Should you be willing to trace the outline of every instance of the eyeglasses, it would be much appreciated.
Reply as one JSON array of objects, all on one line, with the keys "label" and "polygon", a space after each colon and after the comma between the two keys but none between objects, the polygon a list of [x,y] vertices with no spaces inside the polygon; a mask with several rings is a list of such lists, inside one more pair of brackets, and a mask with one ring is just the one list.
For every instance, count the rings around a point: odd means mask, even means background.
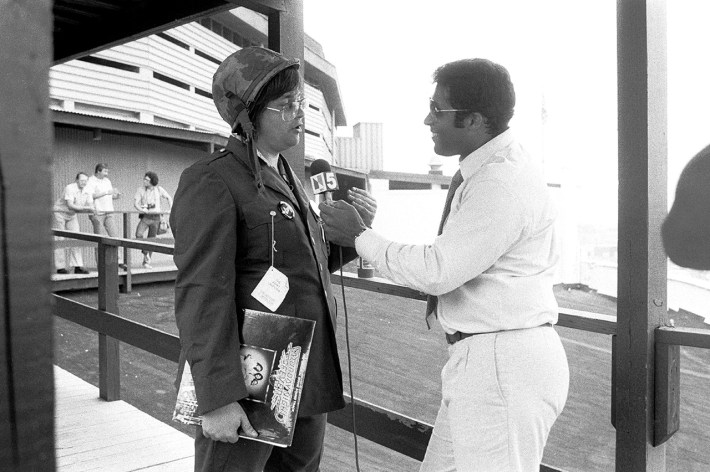
[{"label": "eyeglasses", "polygon": [[290,121],[296,118],[300,110],[305,110],[308,105],[307,99],[303,98],[302,99],[289,102],[281,108],[265,107],[265,109],[281,113],[281,117],[283,121]]},{"label": "eyeglasses", "polygon": [[473,111],[469,109],[441,109],[439,108],[434,100],[430,99],[429,102],[429,108],[430,114],[436,117],[440,117],[442,113],[446,112],[467,111]]}]

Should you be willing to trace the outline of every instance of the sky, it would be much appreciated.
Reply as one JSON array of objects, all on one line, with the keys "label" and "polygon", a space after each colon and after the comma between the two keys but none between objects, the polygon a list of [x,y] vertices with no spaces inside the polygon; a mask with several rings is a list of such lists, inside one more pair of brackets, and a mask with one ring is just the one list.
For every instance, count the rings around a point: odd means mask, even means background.
[{"label": "sky", "polygon": [[[305,31],[322,45],[326,59],[336,67],[348,125],[369,121],[384,123],[385,170],[427,173],[430,160],[435,156],[429,130],[423,123],[433,89],[432,72],[441,64],[465,57],[484,57],[505,65],[516,87],[517,105],[511,128],[528,149],[545,161],[548,181],[576,188],[590,210],[603,215],[615,212],[617,172],[616,49],[616,2],[612,0],[499,0],[495,2],[471,0],[438,0],[434,3],[393,0],[360,0],[351,2],[327,0],[304,0]],[[676,0],[668,3],[668,53],[669,189],[671,193],[683,165],[710,141],[710,67],[707,60],[710,42],[704,20],[710,17],[710,2],[699,0]],[[456,157],[444,158],[446,175],[456,170]],[[339,132],[348,135],[349,128]]]}]

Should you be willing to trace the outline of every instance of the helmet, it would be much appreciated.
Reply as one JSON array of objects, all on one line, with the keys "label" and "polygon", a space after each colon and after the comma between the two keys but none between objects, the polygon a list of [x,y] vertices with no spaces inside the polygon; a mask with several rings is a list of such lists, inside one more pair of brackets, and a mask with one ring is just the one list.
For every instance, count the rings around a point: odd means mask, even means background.
[{"label": "helmet", "polygon": [[252,103],[263,86],[269,82],[277,73],[291,66],[299,67],[299,60],[286,57],[269,49],[261,47],[246,47],[228,56],[219,66],[213,77],[213,84],[212,88],[213,100],[220,115],[230,126],[233,133],[240,122],[245,130],[250,130],[251,126],[246,110]]}]

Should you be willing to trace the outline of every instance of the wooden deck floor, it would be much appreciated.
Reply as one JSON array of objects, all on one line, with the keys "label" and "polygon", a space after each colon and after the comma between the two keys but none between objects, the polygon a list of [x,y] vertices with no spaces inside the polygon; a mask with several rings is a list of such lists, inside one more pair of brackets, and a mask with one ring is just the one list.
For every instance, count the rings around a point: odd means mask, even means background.
[{"label": "wooden deck floor", "polygon": [[[192,472],[194,447],[192,438],[130,405],[122,401],[107,402],[99,398],[98,388],[55,365],[55,432],[57,467],[58,472],[82,472],[86,471],[115,472]],[[361,470],[369,472],[409,472],[418,470],[419,462],[366,440],[359,438]],[[326,438],[321,467],[321,472],[349,472],[355,470],[352,434],[329,424],[326,431]]]},{"label": "wooden deck floor", "polygon": [[100,399],[97,388],[60,368],[54,367],[56,399],[55,428],[57,467],[58,472],[109,471],[187,472],[193,470],[193,440],[188,436],[155,419],[123,401],[107,402]]}]

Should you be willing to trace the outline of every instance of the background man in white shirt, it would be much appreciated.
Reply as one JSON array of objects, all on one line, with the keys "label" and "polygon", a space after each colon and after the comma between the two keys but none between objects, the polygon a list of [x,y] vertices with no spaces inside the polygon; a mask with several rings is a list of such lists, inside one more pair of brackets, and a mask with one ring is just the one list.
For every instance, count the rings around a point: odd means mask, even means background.
[{"label": "background man in white shirt", "polygon": [[[75,181],[65,187],[63,194],[55,203],[53,209],[53,223],[52,228],[54,229],[79,232],[80,228],[77,216],[77,212],[89,212],[93,211],[93,201],[82,191],[87,184],[88,178],[87,174],[80,172],[76,175]],[[68,267],[74,267],[74,273],[79,274],[87,274],[90,272],[83,267],[83,259],[80,247],[72,247],[68,249],[69,255]],[[55,249],[55,267],[58,274],[68,274],[66,255],[67,250],[63,248]]]},{"label": "background man in white shirt", "polygon": [[424,125],[430,126],[436,154],[459,157],[460,168],[452,180],[438,235],[431,245],[408,245],[389,241],[363,224],[354,208],[342,201],[320,204],[328,238],[339,245],[355,246],[360,256],[371,262],[384,277],[431,295],[426,312],[437,316],[449,344],[449,359],[442,372],[442,401],[421,471],[538,471],[549,431],[565,405],[570,377],[565,352],[553,325],[557,320],[558,307],[553,292],[553,275],[558,256],[554,225],[556,212],[539,166],[514,138],[507,125],[514,112],[515,92],[506,68],[485,59],[466,59],[443,65],[433,74],[436,87]]},{"label": "background man in white shirt", "polygon": [[[121,194],[118,190],[113,188],[111,182],[108,178],[109,169],[107,164],[103,163],[98,163],[95,168],[95,174],[89,178],[86,186],[84,192],[92,197],[95,209],[94,214],[89,216],[92,223],[95,234],[103,234],[103,227],[109,237],[121,237],[119,221],[119,216],[114,211],[113,200],[120,198]],[[119,264],[124,270],[126,265]],[[119,262],[122,258],[119,250]]]}]

